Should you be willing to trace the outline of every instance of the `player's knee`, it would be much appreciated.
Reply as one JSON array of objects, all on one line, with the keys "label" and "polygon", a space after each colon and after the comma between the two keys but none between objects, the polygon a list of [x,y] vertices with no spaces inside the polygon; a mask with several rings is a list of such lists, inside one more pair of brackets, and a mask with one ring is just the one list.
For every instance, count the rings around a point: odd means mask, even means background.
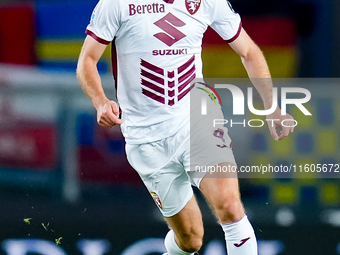
[{"label": "player's knee", "polygon": [[181,245],[182,248],[187,252],[192,253],[198,251],[202,247],[203,241],[203,232],[201,233],[196,233],[186,234],[182,234],[180,239]]},{"label": "player's knee", "polygon": [[222,223],[229,223],[236,222],[243,218],[244,214],[245,214],[243,205],[241,201],[238,197],[235,197],[223,202],[217,209],[217,215],[219,219]]},{"label": "player's knee", "polygon": [[183,244],[183,246],[186,252],[192,253],[198,251],[202,246],[203,242],[202,238],[198,238],[194,237],[196,238],[191,238],[188,243]]}]

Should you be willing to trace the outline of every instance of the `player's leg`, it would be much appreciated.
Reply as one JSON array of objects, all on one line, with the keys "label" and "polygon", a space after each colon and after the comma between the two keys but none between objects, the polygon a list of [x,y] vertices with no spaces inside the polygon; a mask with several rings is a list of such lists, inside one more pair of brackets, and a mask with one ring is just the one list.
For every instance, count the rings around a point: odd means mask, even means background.
[{"label": "player's leg", "polygon": [[165,217],[171,229],[168,233],[165,239],[165,245],[169,255],[181,255],[192,254],[200,249],[202,245],[203,235],[204,231],[201,213],[196,201],[195,197],[193,196],[181,211],[175,215],[171,217]]},{"label": "player's leg", "polygon": [[[221,223],[231,223],[239,221],[245,214],[243,205],[240,198],[239,188],[238,181],[236,173],[216,173],[212,174],[206,174],[200,183],[200,189],[210,204],[214,211],[220,222]],[[231,163],[222,163],[218,166],[225,166],[232,165]]]},{"label": "player's leg", "polygon": [[[238,180],[235,175],[233,176],[215,176],[207,175],[200,181],[200,189],[212,207],[225,233],[226,244],[229,255],[257,255],[257,243],[253,228],[245,214],[244,208],[240,198]],[[233,164],[227,163],[222,163],[218,165],[227,167]]]},{"label": "player's leg", "polygon": [[[180,161],[185,141],[186,147],[188,143],[184,133],[182,137],[174,137],[148,144],[136,145],[126,145],[127,156],[130,163],[136,170],[165,218],[166,218],[171,229],[165,239],[165,244],[169,255],[188,255],[192,254],[200,248],[202,244],[203,232],[203,227],[201,213],[193,194],[190,178],[187,172],[183,169],[183,165]],[[183,143],[174,141],[172,139],[177,139]],[[175,146],[172,145],[180,144]]]},{"label": "player's leg", "polygon": [[[202,115],[201,100],[191,100],[191,113],[190,118],[191,124],[190,143],[190,168],[187,167],[193,184],[200,189],[207,199],[214,211],[224,231],[228,250],[228,255],[253,255],[257,254],[257,245],[253,229],[246,216],[244,210],[240,197],[236,169],[236,164],[232,149],[232,143],[228,133],[228,129],[222,125],[214,125],[216,119],[223,120],[225,119],[220,105],[214,90],[210,87],[199,82],[192,91],[191,95],[191,99],[206,98],[206,112]],[[221,162],[231,162],[227,163],[218,164]],[[207,95],[210,94],[210,100]]]}]

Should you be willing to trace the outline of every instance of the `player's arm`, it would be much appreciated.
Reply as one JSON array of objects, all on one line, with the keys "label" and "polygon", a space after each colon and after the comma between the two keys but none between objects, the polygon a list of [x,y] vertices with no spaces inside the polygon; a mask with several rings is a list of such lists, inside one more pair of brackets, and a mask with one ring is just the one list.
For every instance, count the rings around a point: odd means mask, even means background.
[{"label": "player's arm", "polygon": [[[260,49],[252,40],[248,35],[242,27],[239,37],[232,42],[230,44],[234,51],[240,55],[243,64],[253,84],[259,93],[264,103],[264,106],[266,110],[271,108],[273,103],[273,93],[272,95],[273,85],[268,66],[264,57]],[[286,127],[282,126],[281,121],[285,119],[294,119],[289,114],[285,115],[281,115],[281,110],[277,104],[275,111],[271,114],[267,116],[267,119],[273,119],[276,121],[269,121],[268,124],[270,132],[272,136],[275,140],[280,140],[287,136],[290,133],[294,131],[294,127]],[[287,126],[293,126],[293,121],[286,121],[285,124]],[[277,131],[276,128],[281,127],[282,131]]]},{"label": "player's arm", "polygon": [[118,118],[119,114],[119,111],[117,103],[108,99],[105,94],[102,85],[99,73],[98,74],[97,64],[99,60],[103,54],[105,50],[107,45],[102,44],[98,42],[90,36],[87,36],[85,40],[78,60],[77,71],[77,77],[84,92],[91,100],[93,104],[97,111],[97,121],[102,127],[110,128],[117,124],[121,124],[122,120]]}]

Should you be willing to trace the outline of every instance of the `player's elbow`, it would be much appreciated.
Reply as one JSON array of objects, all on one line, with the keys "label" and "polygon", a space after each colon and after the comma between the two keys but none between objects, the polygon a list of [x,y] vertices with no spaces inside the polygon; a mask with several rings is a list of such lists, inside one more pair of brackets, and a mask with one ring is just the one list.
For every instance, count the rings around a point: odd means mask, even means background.
[{"label": "player's elbow", "polygon": [[242,60],[242,62],[251,62],[260,58],[263,58],[263,54],[259,47],[254,43],[255,44],[253,44],[246,49],[248,50],[246,50],[240,54],[240,56]]}]

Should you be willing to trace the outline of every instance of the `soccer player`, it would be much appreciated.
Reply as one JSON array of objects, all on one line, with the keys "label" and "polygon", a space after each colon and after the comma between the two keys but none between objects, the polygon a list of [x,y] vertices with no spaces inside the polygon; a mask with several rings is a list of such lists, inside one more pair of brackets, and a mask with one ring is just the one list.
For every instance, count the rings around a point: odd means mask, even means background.
[{"label": "soccer player", "polygon": [[[165,237],[165,246],[169,255],[195,254],[202,246],[203,228],[201,213],[194,196],[191,185],[198,187],[212,207],[225,234],[226,244],[229,255],[257,255],[257,244],[253,229],[246,215],[240,198],[237,178],[204,178],[204,175],[192,177],[190,173],[190,155],[200,160],[200,165],[236,166],[226,128],[203,130],[206,135],[202,137],[202,130],[197,132],[190,129],[190,93],[205,93],[191,83],[196,78],[202,78],[201,46],[203,34],[209,25],[240,55],[243,64],[253,84],[263,99],[265,109],[270,109],[272,105],[272,84],[268,67],[260,50],[249,37],[242,27],[240,15],[236,14],[227,0],[100,0],[92,13],[91,19],[86,31],[86,36],[78,62],[77,76],[84,91],[91,100],[97,112],[97,120],[100,125],[108,129],[119,123],[126,141],[126,151],[129,162],[138,173],[167,221],[171,229]],[[96,65],[110,42],[113,46],[112,51],[113,72],[117,89],[117,97],[119,104],[107,98],[103,90],[99,74]],[[292,132],[293,128],[283,126],[281,132],[275,131],[283,119],[292,118],[288,115],[281,116],[280,109],[274,105],[276,110],[267,117],[274,120],[269,127],[272,137],[276,140],[282,139]],[[203,139],[206,146],[189,146],[196,143],[196,139]],[[216,146],[217,140],[223,141],[223,146]],[[212,152],[211,157],[206,157],[207,152]]]}]

